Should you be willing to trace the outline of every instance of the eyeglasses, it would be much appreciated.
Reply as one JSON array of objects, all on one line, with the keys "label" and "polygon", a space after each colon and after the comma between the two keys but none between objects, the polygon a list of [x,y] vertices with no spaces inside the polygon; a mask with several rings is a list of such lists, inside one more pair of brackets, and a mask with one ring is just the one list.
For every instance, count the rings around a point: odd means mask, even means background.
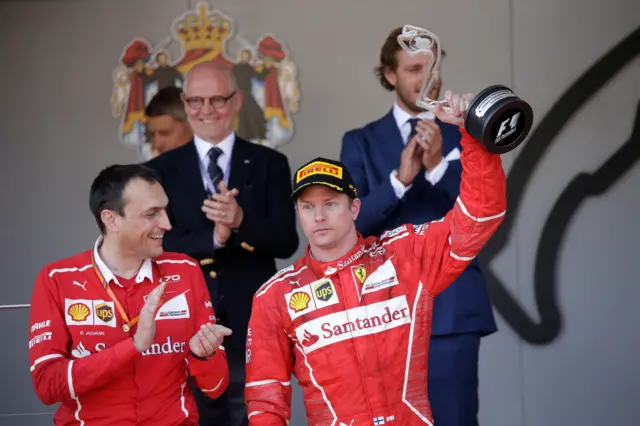
[{"label": "eyeglasses", "polygon": [[199,109],[203,107],[206,99],[212,107],[217,108],[222,108],[226,105],[227,101],[235,95],[236,91],[235,90],[227,96],[221,96],[221,95],[205,98],[200,96],[184,97],[185,102],[193,109]]}]

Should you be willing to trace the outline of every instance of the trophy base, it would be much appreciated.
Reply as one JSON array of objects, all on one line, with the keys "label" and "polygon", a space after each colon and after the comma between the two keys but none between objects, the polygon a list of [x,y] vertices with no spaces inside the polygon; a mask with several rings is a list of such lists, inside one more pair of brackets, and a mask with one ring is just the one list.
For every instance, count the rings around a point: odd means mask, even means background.
[{"label": "trophy base", "polygon": [[481,142],[491,153],[502,154],[514,150],[523,142],[532,127],[533,113],[531,106],[516,96],[508,87],[501,85],[494,85],[483,90],[475,96],[465,118],[465,128],[470,135]]}]

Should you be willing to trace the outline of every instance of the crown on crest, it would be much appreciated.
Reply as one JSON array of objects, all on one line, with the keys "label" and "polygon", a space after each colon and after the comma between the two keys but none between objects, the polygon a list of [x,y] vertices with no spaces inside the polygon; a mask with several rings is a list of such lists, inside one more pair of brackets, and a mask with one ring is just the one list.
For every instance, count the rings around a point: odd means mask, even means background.
[{"label": "crown on crest", "polygon": [[197,13],[189,11],[175,22],[175,32],[178,38],[181,42],[185,51],[202,49],[211,50],[222,50],[222,44],[227,36],[230,34],[231,22],[223,16],[213,13],[209,13],[207,4],[199,3]]}]

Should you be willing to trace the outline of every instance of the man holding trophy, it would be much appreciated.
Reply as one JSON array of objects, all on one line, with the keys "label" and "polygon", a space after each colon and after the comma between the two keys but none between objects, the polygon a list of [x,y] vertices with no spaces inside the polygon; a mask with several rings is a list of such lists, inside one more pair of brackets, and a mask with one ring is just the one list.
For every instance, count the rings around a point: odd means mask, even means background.
[{"label": "man holding trophy", "polygon": [[[395,104],[383,117],[357,129],[345,132],[340,158],[353,176],[363,208],[356,222],[357,229],[364,236],[378,236],[386,230],[408,223],[422,223],[438,219],[453,208],[459,195],[463,167],[460,158],[462,150],[459,128],[437,118],[432,111],[438,103],[442,79],[440,68],[444,55],[438,36],[424,29],[407,25],[392,30],[381,48],[380,61],[375,73],[384,89],[395,92]],[[429,359],[429,396],[435,419],[439,426],[477,426],[478,400],[478,363],[481,338],[497,330],[488,293],[478,260],[474,259],[453,283],[434,300]],[[495,86],[482,91],[475,99],[473,107],[464,124],[473,137],[482,141],[490,152],[499,153],[512,149],[520,143],[530,120],[526,114],[516,114],[528,107],[506,88]]]},{"label": "man holding trophy", "polygon": [[[349,169],[339,162],[322,158],[315,159],[299,168],[294,177],[292,196],[302,228],[309,242],[305,256],[270,279],[255,293],[247,338],[245,398],[251,426],[288,424],[291,413],[291,373],[303,389],[307,420],[310,425],[350,426],[392,424],[407,426],[434,424],[427,384],[429,348],[434,301],[470,264],[503,220],[506,210],[506,181],[500,157],[466,131],[472,105],[479,99],[446,91],[444,103],[428,100],[423,89],[422,105],[433,112],[440,121],[456,127],[462,136],[460,157],[462,169],[459,193],[451,209],[436,220],[403,224],[378,236],[363,237],[356,229],[356,221],[363,210],[359,187],[354,183]],[[424,49],[423,41],[411,39],[409,45]],[[414,143],[426,150],[425,136]],[[417,38],[416,34],[407,32],[406,38]]]}]

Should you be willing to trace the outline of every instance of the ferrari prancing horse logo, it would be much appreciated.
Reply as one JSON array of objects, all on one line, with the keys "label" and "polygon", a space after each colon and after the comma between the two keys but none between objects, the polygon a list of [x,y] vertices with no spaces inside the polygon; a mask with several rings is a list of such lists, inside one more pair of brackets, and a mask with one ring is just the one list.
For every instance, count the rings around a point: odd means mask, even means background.
[{"label": "ferrari prancing horse logo", "polygon": [[364,265],[360,265],[354,268],[354,274],[362,284],[363,284],[366,278],[367,273],[365,268]]}]

